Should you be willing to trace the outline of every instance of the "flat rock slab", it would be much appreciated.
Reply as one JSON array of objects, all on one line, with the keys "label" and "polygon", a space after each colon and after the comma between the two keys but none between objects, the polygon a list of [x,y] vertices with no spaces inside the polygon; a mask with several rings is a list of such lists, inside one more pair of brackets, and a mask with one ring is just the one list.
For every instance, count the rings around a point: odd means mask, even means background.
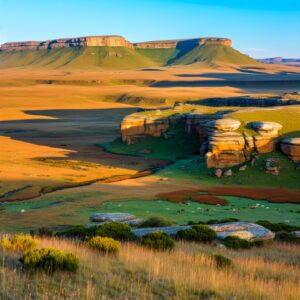
[{"label": "flat rock slab", "polygon": [[90,216],[90,220],[94,222],[123,222],[136,219],[136,218],[134,215],[126,213],[97,213]]},{"label": "flat rock slab", "polygon": [[250,125],[252,128],[258,131],[277,131],[281,130],[283,126],[280,124],[276,122],[262,121],[258,122],[251,122]]},{"label": "flat rock slab", "polygon": [[223,119],[219,119],[207,122],[206,125],[209,128],[222,131],[234,131],[238,129],[240,127],[241,123],[240,121],[233,119],[229,118],[225,118]]}]

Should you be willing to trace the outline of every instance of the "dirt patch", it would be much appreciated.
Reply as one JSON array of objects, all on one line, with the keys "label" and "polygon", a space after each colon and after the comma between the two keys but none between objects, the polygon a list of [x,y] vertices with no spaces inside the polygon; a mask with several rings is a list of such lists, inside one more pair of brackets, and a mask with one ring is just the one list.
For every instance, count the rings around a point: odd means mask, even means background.
[{"label": "dirt patch", "polygon": [[215,187],[208,190],[208,195],[223,196],[229,196],[246,197],[255,200],[266,200],[270,202],[277,203],[295,203],[300,204],[300,192],[287,189],[279,188],[272,189],[256,188],[250,188],[228,187]]},{"label": "dirt patch", "polygon": [[161,200],[165,200],[177,203],[182,203],[186,201],[191,199],[192,197],[197,195],[198,191],[199,190],[193,189],[188,189],[184,190],[180,190],[171,192],[161,193],[157,194],[156,197],[157,198]]},{"label": "dirt patch", "polygon": [[207,194],[209,195],[201,195],[193,196],[191,199],[191,200],[202,204],[215,205],[220,205],[224,206],[228,203],[227,202],[226,200],[219,197],[213,196],[215,195],[211,195]]}]

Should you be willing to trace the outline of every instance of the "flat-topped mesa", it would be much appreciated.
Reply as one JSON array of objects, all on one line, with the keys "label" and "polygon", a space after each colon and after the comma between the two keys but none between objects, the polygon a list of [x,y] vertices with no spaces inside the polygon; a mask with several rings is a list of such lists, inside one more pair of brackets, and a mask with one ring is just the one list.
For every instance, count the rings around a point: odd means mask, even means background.
[{"label": "flat-topped mesa", "polygon": [[38,42],[40,41],[15,42],[6,43],[2,45],[0,49],[3,51],[12,51],[31,50],[54,49],[61,48],[84,47],[91,47],[95,46],[100,47],[120,47],[133,48],[131,43],[121,36],[89,36],[87,37],[69,38],[57,39],[44,41]]},{"label": "flat-topped mesa", "polygon": [[161,48],[172,49],[193,48],[202,45],[218,45],[231,46],[233,42],[229,39],[225,38],[196,38],[194,39],[186,39],[170,40],[152,41],[136,43],[133,44],[135,48],[141,48],[145,49],[150,48]]}]

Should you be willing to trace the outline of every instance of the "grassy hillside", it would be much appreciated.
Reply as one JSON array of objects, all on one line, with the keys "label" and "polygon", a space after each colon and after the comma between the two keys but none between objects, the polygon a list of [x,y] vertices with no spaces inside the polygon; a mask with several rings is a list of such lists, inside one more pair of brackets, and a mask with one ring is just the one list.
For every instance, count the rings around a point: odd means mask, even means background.
[{"label": "grassy hillside", "polygon": [[176,57],[180,52],[180,50],[176,49],[168,49],[161,48],[157,49],[136,49],[137,52],[144,56],[148,58],[152,61],[161,66],[164,66],[169,64],[172,59],[176,58]]},{"label": "grassy hillside", "polygon": [[177,59],[174,60],[173,64],[191,64],[199,62],[210,64],[218,63],[227,64],[237,64],[241,65],[248,64],[256,64],[256,61],[248,56],[228,46],[216,45],[203,45],[193,49]]},{"label": "grassy hillside", "polygon": [[0,52],[0,68],[29,66],[34,67],[43,67],[54,68],[67,67],[72,68],[87,69],[100,67],[105,68],[126,69],[143,67],[147,67],[155,65],[151,60],[135,51],[135,50],[122,47],[87,47],[83,48],[68,48],[34,51],[36,50],[4,52]]},{"label": "grassy hillside", "polygon": [[60,68],[64,67],[78,69],[91,69],[95,68],[118,69],[129,69],[161,66],[183,64],[190,64],[198,62],[202,62],[208,64],[237,64],[241,65],[246,64],[255,64],[256,61],[232,48],[226,46],[204,45],[191,50],[165,49],[131,49],[123,47],[93,47],[71,48],[66,48],[46,50],[35,50],[0,52],[0,68],[21,67],[45,67],[51,69]]}]

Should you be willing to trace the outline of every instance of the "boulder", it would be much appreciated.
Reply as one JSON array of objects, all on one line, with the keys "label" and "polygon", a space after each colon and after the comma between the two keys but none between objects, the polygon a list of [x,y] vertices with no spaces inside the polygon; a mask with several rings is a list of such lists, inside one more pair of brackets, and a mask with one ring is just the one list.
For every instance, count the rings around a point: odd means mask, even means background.
[{"label": "boulder", "polygon": [[241,123],[240,121],[233,119],[229,118],[225,118],[223,119],[219,119],[207,122],[206,125],[208,128],[219,131],[234,131],[238,129],[240,127]]},{"label": "boulder", "polygon": [[250,126],[260,134],[265,135],[273,136],[276,137],[278,136],[281,129],[282,129],[282,125],[276,122],[261,121],[259,122],[254,122],[250,123]]},{"label": "boulder", "polygon": [[216,169],[214,175],[215,177],[220,178],[222,177],[222,170],[220,169]]},{"label": "boulder", "polygon": [[300,137],[296,137],[292,138],[286,138],[281,141],[280,146],[280,150],[292,160],[297,163],[299,163],[300,161]]},{"label": "boulder", "polygon": [[93,222],[123,222],[136,219],[136,218],[134,215],[126,213],[95,213],[97,214],[93,214],[90,216],[90,220]]},{"label": "boulder", "polygon": [[231,169],[228,170],[224,172],[224,177],[229,177],[233,176],[233,173]]},{"label": "boulder", "polygon": [[244,165],[240,167],[239,170],[240,171],[246,171],[247,167],[247,165]]}]

